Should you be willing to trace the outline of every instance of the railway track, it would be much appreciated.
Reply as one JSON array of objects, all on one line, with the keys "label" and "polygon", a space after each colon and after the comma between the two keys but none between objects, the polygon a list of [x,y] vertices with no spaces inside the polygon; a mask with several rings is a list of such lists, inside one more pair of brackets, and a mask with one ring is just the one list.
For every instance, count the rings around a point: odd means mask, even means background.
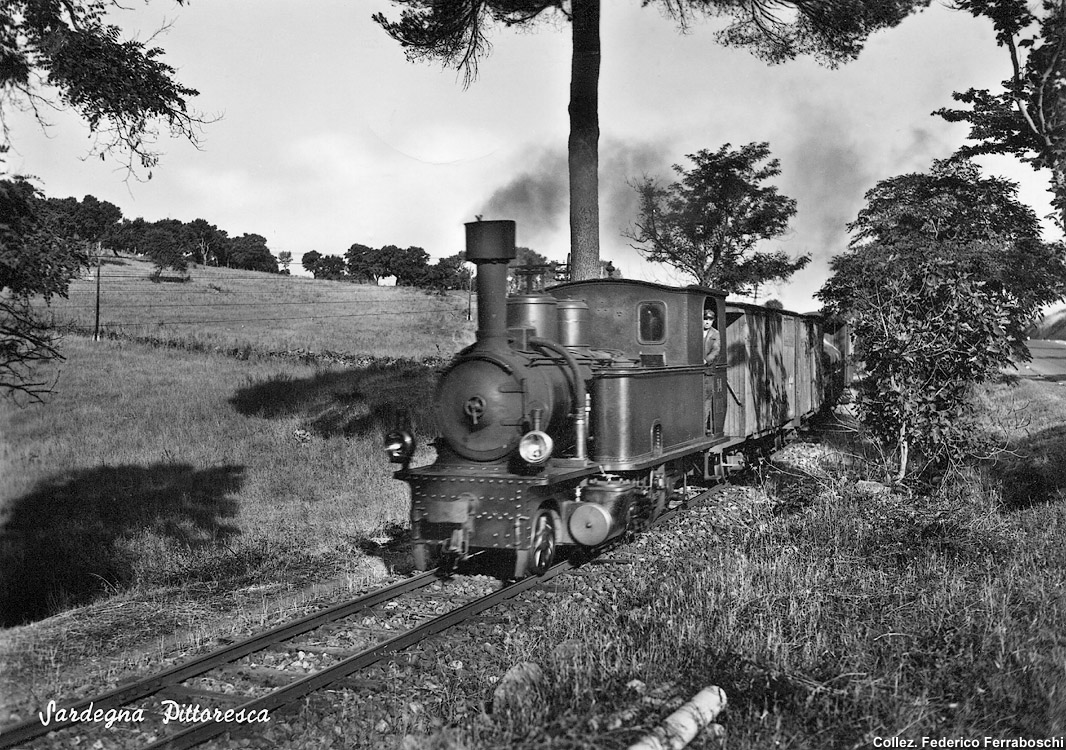
[{"label": "railway track", "polygon": [[[574,569],[579,563],[564,559],[539,576],[522,579],[479,597],[450,596],[438,570],[422,573],[348,601],[343,602],[179,663],[165,670],[94,697],[62,704],[47,723],[39,719],[31,719],[0,730],[0,748],[22,748],[32,741],[92,721],[98,724],[108,711],[125,711],[127,718],[140,708],[144,716],[150,712],[141,705],[149,697],[156,702],[151,714],[161,719],[159,707],[163,701],[176,706],[196,706],[199,711],[170,716],[172,722],[157,721],[137,731],[146,750],[191,748],[220,735],[256,725],[256,718],[278,711],[319,690],[351,680],[352,676],[384,659]],[[312,655],[332,663],[299,676],[275,668],[238,664],[254,656],[276,651],[291,654]],[[372,622],[403,598],[417,610],[446,608],[407,628],[389,630],[360,626],[358,617]],[[346,630],[364,631],[364,644],[322,645],[317,643],[342,624]],[[685,508],[700,504],[714,492],[714,488],[661,515],[653,525],[658,525]],[[232,686],[242,683],[249,692],[231,692],[201,687],[204,683]]]}]

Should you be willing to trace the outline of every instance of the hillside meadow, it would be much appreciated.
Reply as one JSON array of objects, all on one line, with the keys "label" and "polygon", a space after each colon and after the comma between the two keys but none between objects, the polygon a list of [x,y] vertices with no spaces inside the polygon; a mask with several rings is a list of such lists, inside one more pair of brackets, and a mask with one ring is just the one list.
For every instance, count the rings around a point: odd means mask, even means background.
[{"label": "hillside meadow", "polygon": [[[207,349],[274,351],[342,352],[357,355],[404,357],[447,356],[473,340],[473,325],[466,320],[473,303],[468,292],[453,292],[446,296],[430,295],[418,289],[375,286],[209,266],[191,266],[185,277],[168,270],[156,281],[152,263],[130,257],[104,257],[100,272],[100,334],[181,343]],[[92,270],[72,283],[68,299],[54,298],[51,308],[58,325],[71,325],[82,331],[94,330],[98,284]]]},{"label": "hillside meadow", "polygon": [[[51,308],[65,333],[59,345],[65,360],[41,371],[46,379],[59,375],[54,392],[38,405],[0,404],[0,624],[10,626],[116,598],[190,598],[251,586],[263,589],[365,573],[375,542],[405,524],[406,486],[395,481],[381,447],[382,435],[403,419],[432,435],[430,403],[436,372],[450,353],[473,340],[473,324],[466,320],[467,295],[438,296],[411,289],[366,286],[215,268],[192,268],[187,282],[152,282],[148,263],[122,257],[102,266],[102,341],[90,338],[96,281],[90,275],[73,283],[69,300],[57,300]],[[86,645],[74,639],[61,647],[74,655]]]}]

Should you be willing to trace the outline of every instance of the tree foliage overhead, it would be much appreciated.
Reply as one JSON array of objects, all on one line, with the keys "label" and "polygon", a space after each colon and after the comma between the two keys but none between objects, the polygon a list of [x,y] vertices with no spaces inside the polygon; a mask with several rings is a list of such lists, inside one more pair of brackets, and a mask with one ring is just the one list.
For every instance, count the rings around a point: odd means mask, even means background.
[{"label": "tree foliage overhead", "polygon": [[[198,92],[175,81],[175,69],[161,61],[162,49],[123,38],[120,29],[107,21],[108,11],[125,9],[117,0],[5,0],[0,7],[0,156],[11,147],[10,113],[15,109],[32,111],[42,125],[46,125],[45,110],[72,110],[85,120],[94,137],[93,154],[123,154],[131,176],[139,167],[150,170],[159,160],[154,148],[161,127],[196,144],[200,117],[188,110],[187,101]],[[33,376],[36,364],[59,357],[49,325],[31,303],[31,297],[65,294],[71,277],[86,263],[85,244],[109,242],[122,216],[116,206],[88,195],[81,203],[73,199],[43,200],[27,182],[17,179],[0,181],[0,286],[5,294],[0,300],[0,390],[38,398],[51,387]]]},{"label": "tree foliage overhead", "polygon": [[12,107],[31,108],[43,122],[43,109],[72,109],[86,121],[96,138],[95,153],[126,153],[131,172],[136,164],[149,169],[159,161],[154,146],[161,126],[167,128],[172,135],[197,142],[197,126],[204,121],[188,109],[188,100],[199,93],[175,80],[175,69],[161,60],[163,49],[123,38],[120,29],[107,21],[107,12],[124,7],[116,0],[6,0],[0,18],[0,118],[6,147],[10,133],[7,115]]},{"label": "tree foliage overhead", "polygon": [[1025,0],[961,0],[957,6],[977,17],[992,20],[998,45],[1007,49],[1011,65],[1009,78],[1002,83],[1002,90],[997,92],[974,88],[952,94],[955,100],[970,107],[966,109],[941,109],[934,112],[951,122],[968,122],[971,126],[969,138],[977,143],[960,148],[957,153],[964,158],[986,154],[1012,155],[1036,169],[1050,169],[1052,200],[1060,227],[1066,229],[1066,110],[1063,103],[1066,98],[1066,0],[1043,0],[1040,14],[1035,14]]},{"label": "tree foliage overhead", "polygon": [[[917,9],[927,7],[928,1],[900,0],[844,0],[821,3],[795,0],[641,0],[642,7],[655,6],[686,30],[695,17],[728,16],[732,22],[715,36],[721,44],[748,47],[769,62],[779,63],[807,53],[834,65],[857,57],[870,33],[895,26]],[[466,0],[462,2],[440,2],[436,0],[391,0],[403,9],[399,21],[390,21],[382,12],[372,16],[390,36],[400,42],[411,60],[435,60],[462,71],[467,85],[476,78],[479,60],[492,49],[487,35],[495,24],[507,27],[527,25],[554,11],[571,21],[581,0]]]},{"label": "tree foliage overhead", "polygon": [[51,381],[37,369],[37,365],[61,357],[55,347],[55,334],[43,310],[31,303],[37,296],[47,302],[55,296],[66,297],[69,282],[90,262],[83,243],[73,242],[56,233],[51,221],[56,216],[44,209],[45,203],[34,187],[24,180],[0,180],[0,392],[11,397],[25,396],[35,400],[51,389]]},{"label": "tree foliage overhead", "polygon": [[[438,0],[391,0],[403,9],[398,21],[391,21],[381,12],[372,17],[401,45],[410,60],[437,60],[462,71],[465,86],[475,78],[479,61],[492,48],[487,37],[493,26],[528,26],[546,18],[571,21],[572,51],[568,153],[570,185],[571,277],[577,280],[599,277],[598,140],[598,85],[600,62],[600,0],[464,0],[455,3]],[[642,0],[642,6],[656,6],[684,30],[695,16],[728,16],[733,22],[717,35],[720,43],[749,48],[768,62],[779,63],[809,53],[830,66],[856,57],[871,32],[895,26],[915,10],[926,6],[930,0],[833,0],[819,3],[808,0]]]},{"label": "tree foliage overhead", "polygon": [[971,162],[938,161],[928,173],[903,175],[882,181],[866,194],[867,206],[848,227],[855,233],[848,251],[830,260],[833,274],[818,294],[829,313],[847,318],[855,338],[855,357],[863,363],[864,375],[860,381],[859,417],[876,437],[899,450],[901,479],[907,470],[908,461],[915,453],[935,464],[964,457],[973,450],[973,386],[995,375],[1016,357],[1026,357],[1024,327],[1041,306],[1066,294],[1066,254],[1062,245],[1042,243],[1035,214],[1017,201],[1015,183],[997,178],[984,178]]},{"label": "tree foliage overhead", "polygon": [[654,262],[666,263],[692,276],[698,284],[741,294],[750,294],[757,285],[770,281],[786,279],[811,261],[807,255],[792,260],[782,251],[756,252],[757,243],[783,235],[796,211],[796,202],[764,182],[780,174],[779,161],[771,158],[768,143],[750,143],[735,150],[727,143],[714,152],[702,150],[687,157],[694,163],[690,171],[677,164],[673,168],[680,180],[664,187],[650,177],[637,184],[640,215],[633,229],[625,233],[645,257]]}]

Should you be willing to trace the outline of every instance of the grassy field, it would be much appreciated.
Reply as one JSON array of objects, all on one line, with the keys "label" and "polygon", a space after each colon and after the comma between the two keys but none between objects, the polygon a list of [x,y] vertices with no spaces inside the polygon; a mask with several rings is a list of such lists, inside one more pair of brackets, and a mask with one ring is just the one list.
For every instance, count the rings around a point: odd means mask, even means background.
[{"label": "grassy field", "polygon": [[[433,297],[417,289],[364,285],[206,266],[192,266],[184,282],[172,274],[154,282],[152,264],[135,258],[104,258],[100,282],[100,321],[102,333],[166,341],[178,341],[208,349],[276,351],[332,351],[377,356],[420,358],[427,356],[447,356],[473,340],[473,326],[466,322],[470,296],[465,292]],[[95,323],[96,279],[91,272],[71,284],[69,299],[56,299],[51,306],[57,319],[91,331]]]},{"label": "grassy field", "polygon": [[[646,535],[629,548],[642,564],[611,566],[584,595],[529,611],[479,666],[456,675],[430,715],[450,728],[428,742],[444,747],[624,747],[632,738],[617,727],[659,719],[668,712],[631,687],[637,679],[653,694],[688,697],[709,683],[727,690],[730,748],[870,746],[875,737],[1046,737],[1066,735],[1066,389],[1050,382],[990,385],[981,395],[985,420],[1008,440],[1010,450],[928,495],[867,492],[855,487],[856,468],[803,476],[777,472],[736,492],[752,501],[689,514],[678,529]],[[462,299],[444,300],[415,292],[271,277],[237,281],[249,272],[194,269],[191,283],[144,283],[113,298],[112,306],[149,297],[169,316],[192,309],[209,285],[230,288],[231,299],[293,301],[344,293],[370,304],[408,305],[408,314],[322,320],[304,329],[276,320],[289,305],[256,310],[256,324],[157,325],[163,314],[139,322],[155,342],[187,340],[191,350],[119,338],[97,342],[69,334],[58,390],[44,405],[0,408],[0,610],[8,627],[0,632],[0,673],[34,704],[109,681],[110,670],[136,666],[127,655],[110,667],[110,654],[163,639],[180,628],[203,628],[229,613],[255,621],[250,592],[280,590],[328,579],[358,579],[382,568],[374,538],[403,532],[407,499],[380,450],[380,434],[406,409],[422,436],[435,432],[429,407],[438,350],[447,355],[472,338]],[[552,684],[546,712],[535,722],[517,727],[472,719],[485,697],[489,679],[524,659],[544,664]],[[358,364],[256,354],[295,349],[347,352]],[[851,435],[824,430],[817,439],[844,451],[856,450]],[[459,321],[429,309],[443,304],[463,309]],[[130,273],[131,262],[104,270]]]},{"label": "grassy field", "polygon": [[[404,522],[407,500],[380,448],[382,435],[404,414],[431,435],[429,400],[439,359],[472,340],[473,324],[466,321],[465,298],[430,296],[416,290],[353,285],[213,268],[191,270],[192,281],[152,283],[148,264],[127,258],[103,266],[102,318],[110,337],[95,343],[79,333],[64,337],[57,389],[42,405],[0,404],[0,618],[5,626],[33,620],[114,594],[207,581],[235,584],[312,568],[319,577],[346,569],[371,537]],[[94,279],[76,281],[69,300],[52,306],[58,319],[89,326]],[[343,353],[346,364],[312,356],[324,352]],[[180,327],[174,320],[200,320]],[[224,308],[209,300],[225,297]]]}]

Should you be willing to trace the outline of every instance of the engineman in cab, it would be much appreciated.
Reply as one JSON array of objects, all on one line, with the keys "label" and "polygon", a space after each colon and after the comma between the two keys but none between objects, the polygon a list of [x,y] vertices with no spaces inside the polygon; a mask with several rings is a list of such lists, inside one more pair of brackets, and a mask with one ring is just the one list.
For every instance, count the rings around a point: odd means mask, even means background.
[{"label": "engineman in cab", "polygon": [[704,348],[704,360],[706,364],[713,364],[717,362],[720,352],[721,344],[719,332],[716,323],[716,312],[713,300],[708,300],[705,306],[703,314]]},{"label": "engineman in cab", "polygon": [[[719,358],[721,342],[717,324],[715,301],[710,298],[705,304],[703,312],[703,340],[704,362],[708,365],[716,364]],[[704,378],[704,402],[705,430],[707,434],[712,434],[714,430],[714,418],[712,378],[708,376]]]}]

